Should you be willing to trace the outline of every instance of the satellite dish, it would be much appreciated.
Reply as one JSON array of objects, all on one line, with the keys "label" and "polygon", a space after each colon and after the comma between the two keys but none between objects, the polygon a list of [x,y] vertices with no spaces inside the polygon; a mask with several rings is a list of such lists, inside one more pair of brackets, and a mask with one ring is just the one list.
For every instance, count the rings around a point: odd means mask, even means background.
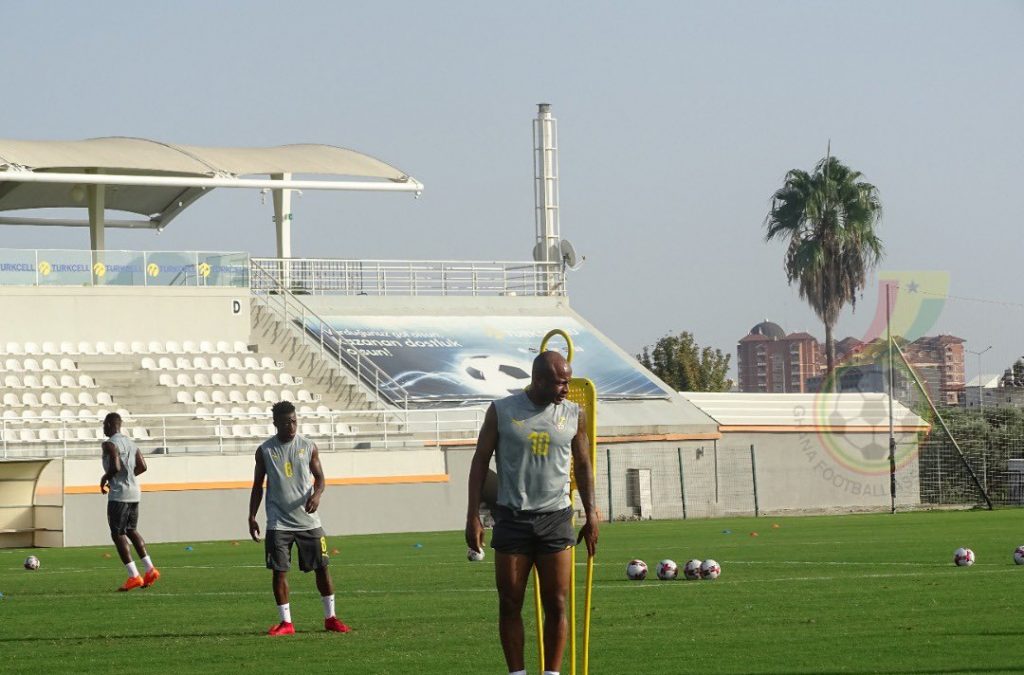
[{"label": "satellite dish", "polygon": [[579,256],[573,244],[568,239],[563,239],[560,244],[560,251],[562,260],[567,267],[574,270],[586,259],[583,257]]},{"label": "satellite dish", "polygon": [[549,255],[545,257],[544,242],[537,242],[532,251],[533,260],[537,262],[557,262],[560,257],[558,246],[557,244],[550,244]]}]

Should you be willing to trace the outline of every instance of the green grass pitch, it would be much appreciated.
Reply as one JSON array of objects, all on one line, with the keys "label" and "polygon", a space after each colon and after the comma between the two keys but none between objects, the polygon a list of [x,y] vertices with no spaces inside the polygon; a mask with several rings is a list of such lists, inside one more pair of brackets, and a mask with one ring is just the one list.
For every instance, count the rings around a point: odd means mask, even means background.
[{"label": "green grass pitch", "polygon": [[[591,672],[598,674],[647,673],[1014,673],[1022,671],[1024,566],[1015,566],[1011,554],[1024,540],[1024,511],[1006,510],[991,512],[943,512],[604,524],[595,571]],[[297,636],[272,638],[262,634],[277,618],[260,544],[241,539],[237,542],[154,544],[149,549],[164,575],[155,588],[114,593],[124,574],[111,547],[0,551],[0,670],[7,672],[117,671],[296,672],[313,669],[350,673],[505,673],[497,633],[491,550],[485,563],[467,563],[461,532],[330,537],[338,613],[355,630],[347,636],[322,632],[322,611],[311,576],[293,572],[291,601]],[[718,559],[724,571],[718,580],[661,582],[653,575],[657,561],[669,557],[681,564],[691,557]],[[652,572],[644,582],[627,581],[624,567],[633,556],[646,560]],[[527,597],[527,666],[536,671],[532,601]],[[978,561],[972,568],[955,568],[951,554],[959,546],[973,547]],[[29,552],[42,559],[40,571],[21,569]],[[578,576],[581,587],[585,568],[580,560]]]}]

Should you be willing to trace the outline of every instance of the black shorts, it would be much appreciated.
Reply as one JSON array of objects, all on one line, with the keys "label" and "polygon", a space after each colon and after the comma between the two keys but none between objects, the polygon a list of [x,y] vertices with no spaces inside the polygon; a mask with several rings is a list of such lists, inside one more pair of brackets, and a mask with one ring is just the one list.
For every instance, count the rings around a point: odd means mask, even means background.
[{"label": "black shorts", "polygon": [[130,502],[108,501],[107,514],[109,527],[112,535],[125,535],[137,529],[139,504],[138,502]]},{"label": "black shorts", "polygon": [[552,512],[533,512],[523,511],[517,512],[503,506],[497,505],[492,512],[495,522],[492,533],[491,548],[503,553],[532,555],[557,553],[572,547],[577,542],[572,520],[572,507]]},{"label": "black shorts", "polygon": [[329,558],[327,550],[327,540],[321,527],[311,530],[301,531],[279,530],[271,529],[267,531],[265,540],[266,568],[278,571],[289,571],[291,563],[291,549],[293,542],[298,550],[299,566],[301,571],[306,572],[327,567],[329,563]]}]

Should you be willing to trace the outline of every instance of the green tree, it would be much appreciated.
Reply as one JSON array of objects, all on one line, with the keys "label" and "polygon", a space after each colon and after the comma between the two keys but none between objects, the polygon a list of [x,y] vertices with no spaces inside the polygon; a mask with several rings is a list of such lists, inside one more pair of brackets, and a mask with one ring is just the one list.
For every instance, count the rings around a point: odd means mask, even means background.
[{"label": "green tree", "polygon": [[725,354],[720,350],[707,347],[700,347],[691,333],[684,331],[677,335],[667,335],[659,339],[653,347],[645,346],[637,358],[640,363],[677,391],[728,391],[734,383],[727,376],[731,355]]},{"label": "green tree", "polygon": [[774,192],[771,209],[765,219],[765,241],[780,238],[788,242],[784,265],[789,284],[797,283],[800,297],[806,300],[825,327],[826,381],[831,381],[835,365],[835,347],[833,329],[843,307],[848,303],[855,308],[857,295],[865,287],[867,271],[877,265],[883,254],[883,245],[876,232],[881,215],[881,205],[876,187],[860,180],[862,174],[844,165],[836,157],[826,157],[817,164],[812,174],[795,169],[787,173],[783,187]]}]

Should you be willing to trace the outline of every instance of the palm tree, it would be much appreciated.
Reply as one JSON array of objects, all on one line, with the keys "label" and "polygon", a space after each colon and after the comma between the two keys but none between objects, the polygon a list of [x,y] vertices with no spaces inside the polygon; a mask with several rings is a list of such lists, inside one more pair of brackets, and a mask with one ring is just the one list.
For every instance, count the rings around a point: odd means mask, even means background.
[{"label": "palm tree", "polygon": [[825,326],[826,382],[831,382],[835,364],[835,345],[832,331],[842,308],[848,303],[855,308],[857,294],[865,287],[867,271],[875,266],[883,255],[882,243],[875,231],[881,216],[881,205],[876,187],[860,180],[862,174],[847,167],[834,157],[827,156],[816,165],[813,175],[799,169],[788,172],[783,187],[774,192],[771,209],[765,220],[765,241],[781,237],[789,242],[785,258],[785,269],[790,285],[797,281],[800,298],[805,299]]}]

